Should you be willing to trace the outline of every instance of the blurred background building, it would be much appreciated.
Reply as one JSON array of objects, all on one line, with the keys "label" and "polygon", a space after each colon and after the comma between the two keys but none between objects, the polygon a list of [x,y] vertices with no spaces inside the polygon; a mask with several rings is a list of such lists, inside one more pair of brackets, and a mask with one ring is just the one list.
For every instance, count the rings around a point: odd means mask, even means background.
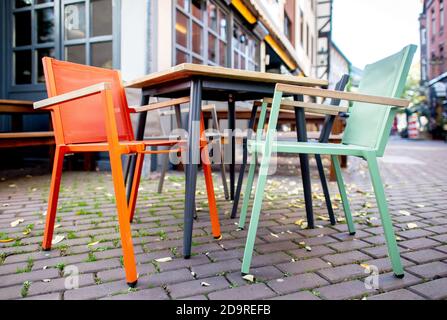
[{"label": "blurred background building", "polygon": [[446,24],[447,14],[445,6],[445,0],[425,0],[423,4],[423,11],[420,16],[421,60],[421,83],[426,89],[426,94],[428,98],[427,105],[428,111],[430,115],[430,131],[434,138],[445,138],[447,130],[447,113],[446,115],[447,105],[446,99],[447,93],[447,58],[445,50],[447,39],[447,26]]},{"label": "blurred background building", "polygon": [[[107,68],[121,69],[124,80],[129,80],[185,62],[277,73],[285,73],[329,79],[341,76],[340,72],[349,71],[349,62],[331,41],[332,23],[332,0],[114,0],[2,0],[0,4],[1,43],[0,48],[1,69],[0,76],[0,99],[30,100],[35,101],[46,97],[41,59],[45,56],[52,56],[58,59]],[[23,116],[23,131],[40,131],[49,129],[48,115]],[[11,118],[7,115],[0,115],[0,132],[8,132],[11,128]],[[131,102],[138,103],[138,93],[129,93]],[[335,62],[331,74],[331,60]]]}]

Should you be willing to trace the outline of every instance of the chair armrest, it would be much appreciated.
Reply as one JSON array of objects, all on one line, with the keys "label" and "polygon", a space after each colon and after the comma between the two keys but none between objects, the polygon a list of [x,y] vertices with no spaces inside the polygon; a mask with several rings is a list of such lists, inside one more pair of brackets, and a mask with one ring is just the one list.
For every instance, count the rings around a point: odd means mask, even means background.
[{"label": "chair armrest", "polygon": [[96,94],[106,90],[111,89],[111,83],[100,83],[87,87],[73,91],[53,97],[43,100],[34,103],[33,105],[34,109],[41,109],[51,107],[55,105],[75,100]]},{"label": "chair armrest", "polygon": [[182,97],[184,98],[172,99],[172,100],[155,103],[150,104],[143,106],[135,106],[129,107],[129,108],[132,113],[136,113],[152,111],[161,109],[174,106],[177,105],[188,103],[190,102],[190,97]]},{"label": "chair armrest", "polygon": [[[321,104],[313,103],[309,103],[298,101],[287,100],[283,100],[281,104],[281,108],[288,110],[293,110],[298,107],[299,108],[303,108],[307,112],[316,114],[329,115],[337,115],[340,113],[348,113],[348,107],[337,106]],[[271,105],[274,99],[269,98],[265,98],[263,101]]]},{"label": "chair armrest", "polygon": [[402,99],[393,98],[367,95],[359,93],[354,93],[322,89],[288,85],[284,84],[277,84],[276,89],[278,91],[300,95],[304,95],[344,100],[351,101],[368,103],[380,105],[398,107],[402,108],[406,108],[410,105],[410,101]]}]

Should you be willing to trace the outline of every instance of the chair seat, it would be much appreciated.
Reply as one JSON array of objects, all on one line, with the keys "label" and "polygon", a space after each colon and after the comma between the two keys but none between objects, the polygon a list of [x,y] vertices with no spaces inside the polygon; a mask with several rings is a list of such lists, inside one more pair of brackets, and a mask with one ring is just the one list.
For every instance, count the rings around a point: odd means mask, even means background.
[{"label": "chair seat", "polygon": [[[374,149],[371,148],[353,145],[338,144],[326,143],[319,143],[284,141],[275,141],[272,145],[273,152],[283,153],[306,154],[340,155],[355,156],[363,156],[367,152],[374,152]],[[264,151],[265,141],[258,142],[250,139],[249,143],[249,147],[251,151],[256,150],[261,153]]]}]

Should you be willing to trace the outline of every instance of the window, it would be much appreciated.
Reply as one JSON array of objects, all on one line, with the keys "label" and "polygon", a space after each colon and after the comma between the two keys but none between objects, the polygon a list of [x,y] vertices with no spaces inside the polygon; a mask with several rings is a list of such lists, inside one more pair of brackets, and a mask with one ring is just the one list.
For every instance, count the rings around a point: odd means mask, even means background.
[{"label": "window", "polygon": [[445,22],[444,9],[444,4],[443,0],[440,0],[440,33],[443,33],[444,29]]},{"label": "window", "polygon": [[306,24],[306,48],[307,56],[310,57],[311,53],[310,54],[311,49],[310,36],[310,31],[309,26],[310,25]]},{"label": "window", "polygon": [[259,70],[259,42],[254,37],[249,34],[239,25],[235,24],[233,32],[233,63],[232,67],[238,69],[249,70],[254,71]]},{"label": "window", "polygon": [[12,2],[12,33],[13,37],[12,48],[12,85],[27,85],[38,84],[44,82],[43,69],[39,60],[45,56],[55,56],[55,26],[54,5],[54,1],[47,1],[17,0]]},{"label": "window", "polygon": [[434,9],[432,9],[431,14],[432,18],[431,21],[432,19],[431,26],[432,32],[432,36],[435,36],[436,34],[436,18]]},{"label": "window", "polygon": [[304,15],[302,10],[300,10],[300,42],[303,49],[304,47]]},{"label": "window", "polygon": [[292,33],[292,23],[287,13],[285,11],[284,16],[284,34],[293,44]]},{"label": "window", "polygon": [[175,30],[174,41],[175,45],[174,64],[191,63],[226,66],[232,66],[236,68],[255,70],[259,70],[259,41],[242,27],[242,24],[235,22],[233,32],[229,32],[229,22],[231,15],[214,0],[176,0],[175,14]]},{"label": "window", "polygon": [[[113,19],[114,15],[113,0],[8,0],[6,6],[8,15],[12,16],[7,31],[12,37],[12,42],[7,44],[11,54],[10,72],[8,72],[8,82],[12,87],[11,91],[43,90],[44,74],[41,59],[48,56],[79,63],[108,68],[113,68]],[[32,88],[28,86],[39,85],[41,87]]]},{"label": "window", "polygon": [[211,1],[187,0],[177,0],[175,16],[175,43],[176,49],[175,64],[190,62],[201,64],[220,65],[227,66],[227,15],[221,8]]},{"label": "window", "polygon": [[85,0],[76,2],[64,0],[62,9],[63,13],[63,58],[68,61],[96,66],[104,68],[113,68],[113,32],[112,19],[109,18],[113,16],[112,0]]},{"label": "window", "polygon": [[440,45],[439,46],[439,62],[442,66],[444,63],[444,53],[445,55],[444,49],[444,45],[442,44]]}]

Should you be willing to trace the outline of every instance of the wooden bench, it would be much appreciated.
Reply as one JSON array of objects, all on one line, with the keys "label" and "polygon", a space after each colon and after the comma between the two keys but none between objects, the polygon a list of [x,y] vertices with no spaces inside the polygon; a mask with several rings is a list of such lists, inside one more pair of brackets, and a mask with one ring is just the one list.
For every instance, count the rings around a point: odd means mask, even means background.
[{"label": "wooden bench", "polygon": [[0,149],[11,148],[27,147],[32,146],[51,146],[55,144],[54,137],[54,133],[50,131],[48,132],[24,132],[4,133],[0,133]]},{"label": "wooden bench", "polygon": [[33,102],[29,101],[7,100],[0,100],[0,115],[7,114],[12,115],[12,128],[11,132],[4,133],[0,133],[0,149],[25,147],[40,146],[51,146],[55,144],[53,131],[35,132],[23,132],[23,115],[41,113],[48,113],[48,111],[37,111],[33,109]]}]

